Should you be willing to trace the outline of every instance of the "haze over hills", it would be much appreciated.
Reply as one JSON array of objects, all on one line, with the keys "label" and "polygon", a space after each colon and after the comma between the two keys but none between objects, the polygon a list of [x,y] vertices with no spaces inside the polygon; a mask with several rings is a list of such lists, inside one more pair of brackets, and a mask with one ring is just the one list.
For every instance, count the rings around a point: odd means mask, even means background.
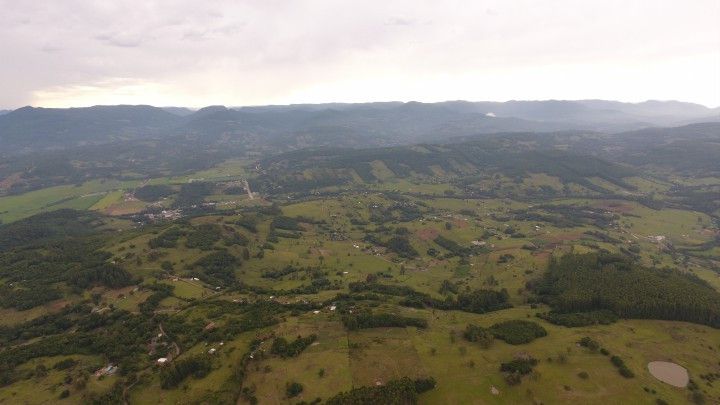
[{"label": "haze over hills", "polygon": [[73,146],[105,143],[114,141],[182,136],[216,137],[225,136],[260,138],[269,144],[295,142],[298,138],[307,140],[307,146],[316,146],[335,138],[347,141],[347,146],[383,146],[445,139],[449,137],[497,132],[581,130],[607,132],[617,132],[655,126],[668,126],[720,120],[720,111],[697,104],[672,101],[651,101],[636,103],[596,100],[564,101],[538,101],[479,102],[453,101],[437,103],[400,102],[307,104],[229,108],[222,106],[212,106],[195,111],[179,107],[160,108],[146,105],[130,106],[125,105],[59,109],[25,107],[0,115],[0,145],[5,154],[33,150],[65,148]]}]

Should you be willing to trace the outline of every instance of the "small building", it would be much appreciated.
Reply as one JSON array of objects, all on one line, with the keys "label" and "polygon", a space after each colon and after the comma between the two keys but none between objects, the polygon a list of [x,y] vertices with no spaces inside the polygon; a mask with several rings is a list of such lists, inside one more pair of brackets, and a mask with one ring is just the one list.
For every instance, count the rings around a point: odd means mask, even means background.
[{"label": "small building", "polygon": [[211,348],[210,350],[209,348],[208,354],[212,355],[216,353],[217,350],[215,348]]},{"label": "small building", "polygon": [[156,362],[157,362],[158,365],[163,365],[167,364],[168,360],[168,359],[164,357],[162,358],[158,358]]},{"label": "small building", "polygon": [[118,367],[111,364],[110,364],[105,367],[99,369],[94,373],[96,377],[98,377],[106,375],[111,375],[115,373],[117,371]]}]

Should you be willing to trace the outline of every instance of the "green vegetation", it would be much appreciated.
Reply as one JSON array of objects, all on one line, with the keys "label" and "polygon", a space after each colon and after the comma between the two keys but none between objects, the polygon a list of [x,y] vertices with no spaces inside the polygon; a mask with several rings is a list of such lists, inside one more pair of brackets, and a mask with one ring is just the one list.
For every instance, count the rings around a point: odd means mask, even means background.
[{"label": "green vegetation", "polygon": [[536,359],[532,358],[524,358],[522,359],[515,359],[509,362],[503,363],[500,366],[500,371],[510,373],[515,373],[523,375],[529,374],[538,363]]},{"label": "green vegetation", "polygon": [[419,328],[427,328],[427,321],[420,318],[407,317],[391,314],[383,314],[361,313],[359,314],[350,314],[344,315],[342,319],[343,323],[348,330],[353,330],[384,327],[402,327],[411,326]]},{"label": "green vegetation", "polygon": [[471,342],[475,342],[479,343],[482,347],[487,349],[492,345],[494,338],[494,334],[487,329],[473,324],[469,324],[463,333],[463,337],[467,340]]},{"label": "green vegetation", "polygon": [[173,205],[179,208],[192,208],[203,203],[205,196],[212,194],[212,184],[205,182],[194,182],[182,185]]},{"label": "green vegetation", "polygon": [[313,334],[304,338],[300,337],[289,343],[284,337],[278,337],[274,339],[270,351],[272,353],[280,356],[284,358],[297,356],[314,342],[317,340],[317,335]]},{"label": "green vegetation", "polygon": [[[83,237],[89,230],[79,231],[83,223],[78,220],[83,214],[75,215],[65,210],[42,215],[37,228],[33,218],[9,226],[0,231],[0,236],[5,235],[9,247],[23,243],[27,245],[7,251],[0,256],[0,276],[5,282],[0,287],[0,307],[22,309],[29,309],[62,297],[58,283],[62,283],[70,288],[85,289],[96,286],[105,286],[111,288],[117,288],[129,285],[133,282],[133,277],[128,271],[116,264],[108,261],[112,254],[102,250],[96,242]],[[62,230],[58,229],[64,222],[68,226]]]},{"label": "green vegetation", "polygon": [[134,196],[139,199],[146,202],[152,202],[157,201],[165,197],[171,196],[174,192],[173,188],[168,185],[163,184],[155,185],[146,185],[135,190],[134,192]]},{"label": "green vegetation", "polygon": [[626,366],[624,362],[620,357],[616,356],[612,356],[610,359],[611,363],[616,367],[617,367],[618,371],[623,377],[628,378],[632,378],[634,377],[634,373]]},{"label": "green vegetation", "polygon": [[190,376],[197,379],[207,376],[211,369],[211,363],[209,358],[197,356],[184,358],[177,361],[168,367],[163,369],[160,375],[161,385],[162,389],[168,389],[176,387],[186,378]]},{"label": "green vegetation", "polygon": [[414,381],[408,378],[401,378],[403,379],[390,381],[382,386],[370,387],[362,387],[338,394],[327,401],[327,404],[334,405],[355,405],[373,403],[396,404],[413,404],[417,403],[417,394],[430,390],[436,385],[434,379],[419,379]]},{"label": "green vegetation", "polygon": [[148,243],[149,247],[154,249],[157,248],[172,248],[176,247],[177,242],[179,238],[186,234],[181,229],[173,227],[163,232],[156,237],[149,240]]},{"label": "green vegetation", "polygon": [[469,292],[459,294],[457,298],[457,304],[458,308],[469,312],[480,313],[495,311],[511,307],[512,306],[508,303],[509,295],[506,290],[497,291],[480,289]]},{"label": "green vegetation", "polygon": [[566,255],[558,260],[551,260],[546,276],[533,288],[557,313],[573,313],[586,311],[609,310],[621,317],[629,318],[662,319],[688,321],[716,327],[720,327],[720,294],[705,282],[690,274],[683,274],[673,269],[651,269],[641,266],[622,256],[606,254],[589,253],[582,255]]},{"label": "green vegetation", "polygon": [[596,311],[579,312],[565,313],[551,312],[543,314],[539,314],[539,317],[555,324],[570,327],[576,327],[593,325],[598,324],[606,325],[617,321],[618,317],[612,311],[606,310],[598,310]]},{"label": "green vegetation", "polygon": [[509,344],[516,345],[528,343],[537,338],[547,336],[547,332],[543,327],[532,321],[520,320],[512,320],[494,324],[489,329],[495,338],[502,340]]},{"label": "green vegetation", "polygon": [[240,260],[226,251],[223,250],[209,254],[195,262],[195,268],[201,269],[208,282],[212,284],[229,285],[233,284],[236,276],[234,271],[237,266],[239,266]]},{"label": "green vegetation", "polygon": [[214,224],[201,224],[187,235],[187,239],[185,245],[189,248],[197,248],[201,250],[211,250],[214,244],[221,239],[221,230],[219,226]]},{"label": "green vegetation", "polygon": [[[199,145],[190,137],[177,140],[178,147],[159,157],[150,141],[139,141],[117,157],[103,159],[104,146],[78,151],[69,167],[60,159],[28,169],[13,162],[0,162],[0,181],[13,185],[0,200],[0,302],[0,403],[560,403],[578,401],[588,404],[720,401],[717,361],[720,248],[717,195],[720,178],[710,162],[686,164],[672,155],[664,166],[634,163],[611,135],[548,133],[491,135],[458,139],[448,143],[374,148],[372,136],[362,138],[368,148],[287,151],[293,146],[258,147],[264,141],[248,135],[241,149],[232,136]],[[688,369],[695,380],[685,389],[667,386],[646,372],[648,362],[666,357]],[[660,135],[658,150],[645,151],[634,138],[625,141],[641,162],[689,134]],[[306,136],[310,145],[325,129],[317,126]],[[703,130],[698,141],[710,149],[712,136]],[[90,212],[84,202],[101,199]],[[199,150],[188,159],[181,154]]]},{"label": "green vegetation", "polygon": [[402,257],[410,258],[417,257],[418,253],[411,245],[407,237],[395,236],[390,239],[384,244],[387,248],[396,253]]}]

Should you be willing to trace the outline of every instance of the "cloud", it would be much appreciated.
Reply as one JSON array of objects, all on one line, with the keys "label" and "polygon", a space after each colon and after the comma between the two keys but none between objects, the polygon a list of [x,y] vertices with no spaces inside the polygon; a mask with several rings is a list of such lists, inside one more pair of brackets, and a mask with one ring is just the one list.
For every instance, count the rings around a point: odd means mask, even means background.
[{"label": "cloud", "polygon": [[394,26],[409,26],[417,24],[417,21],[412,19],[401,17],[394,16],[386,20],[385,24],[387,25]]},{"label": "cloud", "polygon": [[103,42],[109,45],[119,47],[125,47],[130,48],[139,46],[143,43],[143,39],[140,35],[136,34],[131,34],[121,32],[117,33],[108,33],[97,35],[94,38],[99,41]]},{"label": "cloud", "polygon": [[189,28],[182,33],[182,40],[201,41],[206,41],[215,39],[219,39],[223,37],[231,37],[238,36],[247,24],[244,22],[238,22],[226,24],[216,27]]},{"label": "cloud", "polygon": [[116,101],[201,106],[221,103],[231,105],[324,101],[482,99],[577,98],[608,98],[635,101],[651,98],[679,99],[719,106],[720,100],[720,27],[714,19],[720,12],[718,0],[658,0],[651,2],[640,0],[557,0],[540,5],[532,0],[471,2],[456,0],[441,2],[406,0],[385,1],[281,0],[216,0],[204,2],[177,0],[90,2],[75,0],[28,2],[0,0],[0,77],[6,79],[0,97],[0,108],[12,108],[27,104],[77,105]]},{"label": "cloud", "polygon": [[45,44],[40,47],[40,50],[43,52],[52,53],[57,52],[62,50],[62,48],[56,45],[52,44]]},{"label": "cloud", "polygon": [[[161,103],[165,97],[172,89],[157,83],[147,82],[141,79],[131,78],[112,78],[101,81],[77,85],[54,86],[33,92],[33,98],[45,100],[43,105],[49,107],[64,107],[68,99],[74,100],[77,105],[84,106],[108,104],[154,104]],[[142,103],[138,100],[147,100]]]}]

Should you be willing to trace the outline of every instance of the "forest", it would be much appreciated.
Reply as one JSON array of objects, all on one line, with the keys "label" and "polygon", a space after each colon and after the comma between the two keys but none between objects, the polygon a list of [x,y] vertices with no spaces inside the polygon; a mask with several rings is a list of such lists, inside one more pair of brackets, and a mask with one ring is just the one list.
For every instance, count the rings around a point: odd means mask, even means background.
[{"label": "forest", "polygon": [[[720,328],[720,294],[704,281],[690,274],[682,274],[672,269],[648,269],[623,256],[599,253],[590,253],[581,255],[566,255],[550,262],[547,273],[532,287],[542,301],[548,304],[557,313],[579,313],[602,310],[607,310],[623,318],[663,319],[692,322]],[[595,318],[603,314],[596,312]]]}]

